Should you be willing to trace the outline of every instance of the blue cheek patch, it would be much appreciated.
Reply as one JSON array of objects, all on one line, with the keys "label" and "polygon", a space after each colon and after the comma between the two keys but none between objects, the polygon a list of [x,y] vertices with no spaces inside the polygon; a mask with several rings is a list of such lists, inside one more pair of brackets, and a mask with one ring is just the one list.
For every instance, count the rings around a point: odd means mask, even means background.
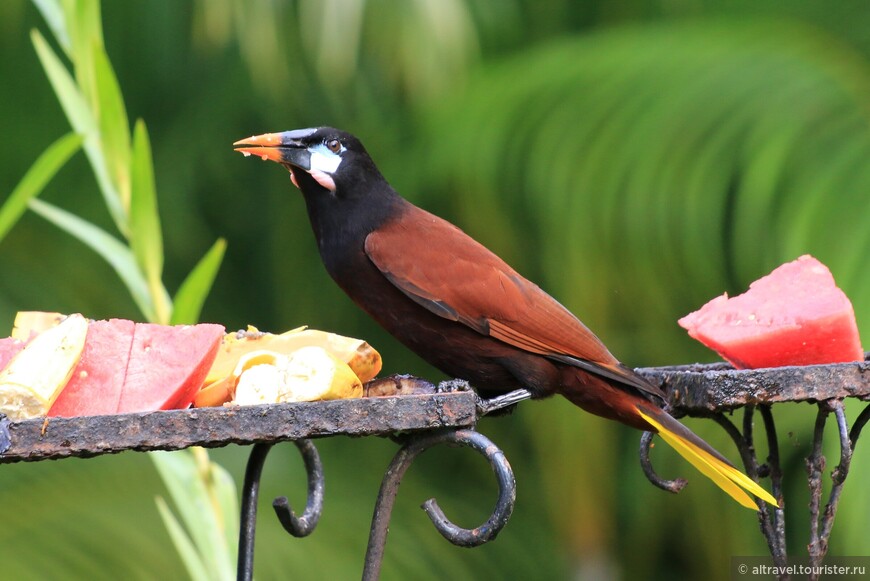
[{"label": "blue cheek patch", "polygon": [[[338,168],[343,158],[338,154],[332,152],[323,144],[319,144],[308,148],[311,155],[310,160],[310,164],[311,170],[316,170],[328,174],[333,174]],[[346,151],[343,146],[341,152]]]}]

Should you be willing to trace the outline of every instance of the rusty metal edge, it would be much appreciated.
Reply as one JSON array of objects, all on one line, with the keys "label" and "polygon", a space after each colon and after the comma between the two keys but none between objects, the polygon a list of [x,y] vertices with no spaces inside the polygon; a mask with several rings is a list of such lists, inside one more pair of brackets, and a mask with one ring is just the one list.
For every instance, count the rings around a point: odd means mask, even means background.
[{"label": "rusty metal edge", "polygon": [[[219,447],[231,444],[247,444],[344,435],[360,436],[448,427],[471,427],[477,422],[476,397],[472,391],[451,393],[363,398],[359,399],[227,408],[206,408],[105,416],[39,419],[4,423],[4,433],[8,433],[8,449],[0,455],[0,463],[93,456],[125,451],[172,450],[194,446]],[[852,397],[870,400],[870,362],[744,370],[735,370],[726,364],[692,365],[636,369],[643,375],[661,387],[668,396],[673,412],[679,415],[705,416],[751,404],[768,404]]]},{"label": "rusty metal edge", "polygon": [[807,401],[811,402],[829,399],[853,397],[866,400],[870,398],[870,361],[849,363],[771,368],[747,370],[736,370],[723,363],[652,368],[640,368],[635,370],[666,391],[672,410],[679,414],[704,416],[749,405]]},{"label": "rusty metal edge", "polygon": [[476,397],[473,391],[427,395],[413,395],[223,408],[205,408],[116,415],[24,420],[7,424],[11,445],[0,457],[0,463],[95,456],[126,451],[176,450],[192,446],[221,447],[230,444],[250,444],[260,442],[274,442],[341,435],[358,436],[387,434],[447,427],[471,427],[477,422]]}]

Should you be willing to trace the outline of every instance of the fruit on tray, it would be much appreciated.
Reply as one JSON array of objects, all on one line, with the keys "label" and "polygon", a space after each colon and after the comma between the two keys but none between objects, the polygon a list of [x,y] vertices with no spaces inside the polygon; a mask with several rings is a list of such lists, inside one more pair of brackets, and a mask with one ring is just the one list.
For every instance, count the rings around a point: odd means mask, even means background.
[{"label": "fruit on tray", "polygon": [[39,334],[14,355],[0,373],[0,412],[14,420],[28,419],[45,415],[71,377],[79,361],[84,348],[89,325],[87,319],[78,314],[67,317],[55,326]]},{"label": "fruit on tray", "polygon": [[836,285],[829,269],[812,256],[805,255],[793,261],[782,265],[766,276],[752,283],[745,293],[729,298],[727,294],[714,298],[698,310],[680,319],[679,323],[691,336],[717,352],[737,369],[863,361],[864,357],[852,303]]},{"label": "fruit on tray", "polygon": [[55,326],[65,319],[66,315],[55,312],[31,311],[21,311],[17,313],[13,323],[13,327],[11,337],[25,342],[43,331]]},{"label": "fruit on tray", "polygon": [[254,327],[249,326],[247,330],[227,334],[224,338],[214,363],[205,380],[206,386],[226,377],[234,372],[240,360],[245,354],[255,351],[270,351],[278,353],[288,354],[303,347],[312,346],[321,347],[348,365],[363,383],[372,379],[381,371],[382,361],[379,353],[365,341],[327,332],[301,327],[279,334],[261,332]]},{"label": "fruit on tray", "polygon": [[68,384],[49,411],[48,415],[66,417],[151,411],[187,407],[192,401],[213,361],[225,329],[220,325],[208,324],[169,326],[141,323],[118,319],[92,322],[81,360]]},{"label": "fruit on tray", "polygon": [[324,400],[361,397],[363,393],[362,382],[348,365],[325,349],[318,346],[304,346],[286,355],[268,351],[257,351],[245,354],[234,373],[238,378],[235,389],[234,403],[240,405]]},{"label": "fruit on tray", "polygon": [[279,335],[260,332],[254,328],[227,335],[223,326],[211,324],[172,326],[140,323],[119,319],[89,322],[83,316],[44,312],[20,312],[16,317],[12,337],[0,340],[0,411],[17,420],[40,416],[67,417],[153,411],[187,407],[194,401],[198,407],[231,403],[239,405],[359,397],[363,396],[362,383],[375,377],[382,367],[379,353],[364,341],[302,327]]},{"label": "fruit on tray", "polygon": [[[195,407],[205,407],[232,403],[240,405],[357,397],[362,397],[362,384],[374,378],[380,371],[382,364],[380,354],[365,341],[327,332],[301,327],[277,335],[258,331],[254,326],[246,330],[226,335],[203,387],[194,400]],[[266,386],[268,376],[276,383],[273,387]]]},{"label": "fruit on tray", "polygon": [[9,337],[0,339],[0,370],[4,369],[15,355],[22,350],[26,343],[13,337]]},{"label": "fruit on tray", "polygon": [[201,387],[204,379],[214,360],[225,330],[224,326],[213,324],[171,326],[137,323],[119,406],[118,413],[133,411],[161,409],[178,409],[188,407]]},{"label": "fruit on tray", "polygon": [[107,321],[94,321],[90,323],[82,356],[70,380],[49,411],[48,416],[74,417],[78,416],[114,414],[118,412],[118,407],[124,382],[136,323],[128,320],[112,319]]}]

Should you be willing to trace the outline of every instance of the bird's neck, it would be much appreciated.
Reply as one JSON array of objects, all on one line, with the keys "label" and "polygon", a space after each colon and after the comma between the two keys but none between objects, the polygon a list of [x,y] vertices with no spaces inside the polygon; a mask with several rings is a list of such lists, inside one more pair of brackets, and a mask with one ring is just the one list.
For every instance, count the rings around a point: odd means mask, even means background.
[{"label": "bird's neck", "polygon": [[317,195],[305,195],[306,206],[321,256],[327,269],[333,277],[344,267],[364,258],[364,246],[366,237],[391,218],[403,212],[411,204],[399,196],[385,180],[379,183],[360,184],[373,188],[365,192],[358,190],[351,194],[339,191],[335,193],[318,192]]}]

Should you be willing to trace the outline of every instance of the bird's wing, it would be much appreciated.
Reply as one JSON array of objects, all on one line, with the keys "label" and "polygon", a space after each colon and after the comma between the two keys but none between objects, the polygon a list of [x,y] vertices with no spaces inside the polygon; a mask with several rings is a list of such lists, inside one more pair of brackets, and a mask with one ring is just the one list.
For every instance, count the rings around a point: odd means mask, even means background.
[{"label": "bird's wing", "polygon": [[524,350],[558,360],[661,398],[662,392],[621,364],[583,323],[557,301],[533,283],[524,278],[497,256],[452,224],[418,208],[414,207],[399,218],[384,224],[365,239],[365,253],[387,279],[407,296],[436,315],[462,323],[479,332]]}]

